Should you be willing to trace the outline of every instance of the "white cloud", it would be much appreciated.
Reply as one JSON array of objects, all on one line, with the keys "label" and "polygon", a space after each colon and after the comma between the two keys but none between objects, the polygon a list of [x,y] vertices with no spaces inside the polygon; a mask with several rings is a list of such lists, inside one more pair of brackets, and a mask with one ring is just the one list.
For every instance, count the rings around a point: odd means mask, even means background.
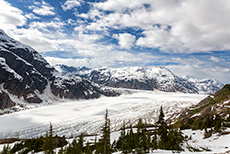
[{"label": "white cloud", "polygon": [[7,2],[3,1],[5,0],[0,0],[0,7],[1,5],[0,14],[0,28],[6,31],[7,33],[10,29],[14,29],[18,26],[22,26],[26,24],[26,18],[24,16],[22,11],[12,6]]},{"label": "white cloud", "polygon": [[133,42],[134,43],[136,39],[134,38],[136,37],[128,33],[124,33],[122,34],[118,34],[118,36],[116,38],[120,41],[118,42],[121,48],[129,49],[133,46]]},{"label": "white cloud", "polygon": [[210,60],[216,62],[220,62],[221,60],[222,59],[212,56],[211,55]]},{"label": "white cloud", "polygon": [[19,29],[12,31],[8,34],[11,36],[15,39],[25,44],[29,45],[39,52],[48,51],[52,51],[57,50],[59,49],[59,45],[58,45],[56,40],[53,38],[51,37],[54,37],[52,33],[48,32],[44,33],[41,31],[37,29],[29,28],[31,29]]},{"label": "white cloud", "polygon": [[[70,39],[62,39],[58,40],[59,48],[60,46],[59,50],[66,51],[71,51],[72,55],[72,57],[85,57],[75,60],[80,63],[73,62],[71,65],[76,64],[76,66],[82,66],[84,65],[90,67],[95,67],[108,66],[113,67],[129,65],[143,65],[146,63],[150,63],[153,59],[157,58],[148,53],[132,53],[125,51],[118,51],[116,50],[117,46],[112,44],[108,44],[98,43],[98,41],[103,36],[96,34],[79,34]],[[72,61],[72,59],[65,59],[65,64],[68,63],[70,64]],[[60,64],[63,61],[59,61]],[[58,60],[54,62],[58,62]],[[51,59],[50,56],[49,59]],[[84,60],[83,62],[81,61]]]},{"label": "white cloud", "polygon": [[[136,43],[140,46],[153,48],[157,47],[166,52],[207,52],[217,50],[217,51],[230,49],[230,32],[229,28],[230,22],[229,18],[230,10],[230,1],[226,0],[220,0],[216,1],[204,0],[200,1],[198,0],[173,0],[169,1],[167,0],[147,0],[143,1],[139,0],[134,1],[132,0],[108,0],[108,1],[97,3],[93,6],[99,10],[113,11],[113,12],[96,21],[86,28],[92,29],[96,26],[96,30],[105,30],[106,27],[117,27],[121,29],[125,27],[129,27],[142,29],[145,36],[140,38]],[[171,27],[168,30],[160,27],[156,29],[155,24]],[[144,8],[144,4],[148,4],[148,6]]]},{"label": "white cloud", "polygon": [[[208,57],[210,56],[204,56],[203,58],[199,57],[177,58],[168,58],[169,62],[177,63],[177,65],[168,65],[167,68],[169,68],[171,71],[180,76],[187,76],[185,75],[196,77],[201,79],[208,78],[213,78],[223,83],[229,83],[230,70],[229,65],[230,63],[225,61],[226,60],[218,58],[218,61],[214,56]],[[215,60],[215,62],[212,61]]]},{"label": "white cloud", "polygon": [[149,0],[108,0],[104,2],[95,3],[94,6],[101,9],[106,10],[117,11],[121,12],[126,10],[129,9],[133,9],[142,8],[144,4],[149,2]]},{"label": "white cloud", "polygon": [[45,58],[48,62],[49,63],[52,65],[63,64],[65,65],[78,67],[83,66],[87,66],[92,62],[87,58],[78,59],[66,58],[66,59],[54,57],[45,57]]},{"label": "white cloud", "polygon": [[75,59],[71,58],[65,58],[49,57],[45,57],[45,58],[49,63],[53,65],[60,64],[64,64],[72,66],[85,66],[93,68],[98,67],[107,66],[111,67],[128,66],[143,66],[146,64],[150,63],[155,57],[154,57],[149,54],[145,53],[140,53],[134,54],[127,52],[123,51],[107,50],[109,49],[103,50],[102,47],[106,48],[106,46],[102,46],[93,50],[89,50],[93,47],[89,47],[90,49],[80,48],[77,49],[79,50],[72,53],[73,56],[78,56],[83,57],[85,58],[79,58]]},{"label": "white cloud", "polygon": [[169,69],[176,74],[181,76],[185,76],[186,75],[196,77],[201,79],[208,78],[212,78],[216,79],[221,82],[226,84],[229,83],[230,69],[226,67],[214,66],[208,66],[204,67],[190,64],[191,65],[173,65],[165,66]]},{"label": "white cloud", "polygon": [[40,4],[39,2],[33,3],[36,5],[30,6],[30,10],[31,8],[35,14],[36,12],[36,14],[44,16],[55,15],[54,7],[53,7],[49,4],[44,1],[43,0]]},{"label": "white cloud", "polygon": [[66,24],[65,23],[58,21],[44,22],[39,22],[33,21],[35,22],[31,22],[29,25],[30,28],[35,28],[39,29],[44,30],[48,27],[57,28],[57,29],[62,27]]},{"label": "white cloud", "polygon": [[62,6],[63,10],[65,11],[75,8],[73,7],[77,7],[81,5],[82,0],[67,0]]},{"label": "white cloud", "polygon": [[25,17],[29,19],[39,19],[41,18],[36,16],[32,13],[27,13],[29,14],[25,14]]}]

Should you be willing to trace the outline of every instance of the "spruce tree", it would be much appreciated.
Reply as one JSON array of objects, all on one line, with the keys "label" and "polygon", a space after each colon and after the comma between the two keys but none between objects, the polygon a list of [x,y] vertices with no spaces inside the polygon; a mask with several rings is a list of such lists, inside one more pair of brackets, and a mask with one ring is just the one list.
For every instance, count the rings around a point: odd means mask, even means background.
[{"label": "spruce tree", "polygon": [[135,134],[133,132],[133,127],[131,123],[130,125],[129,138],[129,142],[128,140],[130,150],[128,151],[131,152],[132,152],[133,148],[134,150],[136,146],[135,138]]},{"label": "spruce tree", "polygon": [[104,125],[101,130],[102,131],[102,135],[100,140],[99,141],[97,148],[96,153],[107,154],[111,154],[111,150],[110,137],[110,119],[108,117],[108,110],[106,109],[105,117],[105,121]]},{"label": "spruce tree", "polygon": [[136,142],[136,146],[135,151],[138,153],[142,153],[147,152],[148,148],[147,147],[147,143],[146,128],[145,130],[144,125],[141,118],[140,118],[137,125],[137,129]]},{"label": "spruce tree", "polygon": [[92,150],[91,150],[89,142],[87,142],[86,147],[84,151],[85,154],[92,154]]},{"label": "spruce tree", "polygon": [[123,122],[123,125],[121,129],[120,138],[119,140],[121,141],[121,149],[122,153],[127,154],[126,138],[125,126],[125,122]]},{"label": "spruce tree", "polygon": [[221,115],[217,114],[215,115],[214,126],[214,130],[217,132],[221,132],[222,121],[223,121],[220,116]]},{"label": "spruce tree", "polygon": [[151,148],[154,150],[158,148],[157,141],[157,135],[155,134],[152,138],[151,144]]},{"label": "spruce tree", "polygon": [[128,144],[129,142],[129,148],[131,149],[130,153],[132,150],[133,148],[134,150],[136,145],[135,138],[135,134],[133,132],[132,124],[130,124],[129,138]]},{"label": "spruce tree", "polygon": [[64,154],[64,150],[62,146],[58,153],[59,154]]},{"label": "spruce tree", "polygon": [[160,141],[158,145],[160,147],[158,148],[165,149],[166,149],[166,144],[168,141],[168,127],[164,119],[164,115],[162,106],[161,105],[159,118],[157,122],[157,124],[156,122],[158,129],[157,129],[158,131],[157,132],[160,137]]},{"label": "spruce tree", "polygon": [[48,133],[47,131],[46,137],[44,139],[42,149],[43,150],[45,154],[54,154],[54,150],[56,146],[55,144],[55,140],[53,138],[53,132],[52,125],[50,122],[50,128]]},{"label": "spruce tree", "polygon": [[82,133],[79,137],[78,142],[79,143],[77,143],[79,148],[82,153],[83,149],[84,138]]}]

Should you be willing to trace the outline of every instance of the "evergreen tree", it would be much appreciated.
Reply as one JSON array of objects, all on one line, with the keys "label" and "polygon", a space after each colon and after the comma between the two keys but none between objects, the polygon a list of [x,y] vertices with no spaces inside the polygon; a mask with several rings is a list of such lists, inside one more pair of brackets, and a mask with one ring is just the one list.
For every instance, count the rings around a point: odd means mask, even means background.
[{"label": "evergreen tree", "polygon": [[74,139],[71,146],[70,147],[70,151],[73,153],[77,153],[77,150],[81,149],[79,148],[77,149],[78,146],[77,141],[78,140]]},{"label": "evergreen tree", "polygon": [[136,140],[136,144],[135,151],[138,153],[142,153],[147,152],[148,148],[147,147],[148,142],[147,144],[147,139],[146,130],[141,118],[140,118],[137,125],[137,131]]},{"label": "evergreen tree", "polygon": [[162,106],[161,105],[159,118],[158,120],[156,124],[157,124],[158,128],[157,130],[158,130],[157,132],[160,138],[160,140],[159,145],[158,143],[159,148],[164,149],[166,149],[166,144],[168,141],[168,127],[164,119],[164,115]]},{"label": "evergreen tree", "polygon": [[152,144],[151,148],[154,150],[158,148],[157,143],[157,135],[156,134],[152,137],[151,146]]},{"label": "evergreen tree", "polygon": [[50,128],[48,133],[47,131],[46,137],[44,139],[42,149],[43,150],[45,154],[54,154],[54,150],[56,146],[55,144],[55,140],[53,138],[53,132],[52,125],[50,122]]},{"label": "evergreen tree", "polygon": [[87,142],[86,147],[84,153],[87,154],[92,154],[92,150],[91,150],[89,142]]},{"label": "evergreen tree", "polygon": [[130,147],[129,152],[133,151],[132,150],[133,148],[134,150],[136,146],[135,137],[135,136],[133,132],[132,124],[130,124],[129,138],[128,142],[129,144],[129,149]]},{"label": "evergreen tree", "polygon": [[182,141],[183,143],[184,137],[182,136],[182,132],[177,129],[170,128],[172,129],[169,130],[168,137],[168,143],[167,141],[165,149],[170,150],[177,150],[179,151],[183,150],[181,146],[182,146]]},{"label": "evergreen tree", "polygon": [[214,126],[214,130],[217,132],[221,132],[222,121],[223,121],[220,116],[221,115],[217,114],[215,115]]},{"label": "evergreen tree", "polygon": [[108,110],[106,109],[105,117],[105,121],[104,125],[101,130],[102,132],[102,136],[100,140],[99,141],[97,148],[96,153],[107,154],[111,154],[111,150],[110,137],[110,119],[108,117]]},{"label": "evergreen tree", "polygon": [[81,151],[82,153],[83,149],[84,138],[82,133],[79,137],[78,142],[79,143],[77,143],[80,151]]},{"label": "evergreen tree", "polygon": [[121,143],[121,149],[122,153],[127,154],[127,150],[126,137],[125,126],[125,122],[123,122],[123,126],[122,126],[120,135],[120,139],[119,139]]},{"label": "evergreen tree", "polygon": [[64,150],[62,146],[58,153],[59,154],[64,154]]}]

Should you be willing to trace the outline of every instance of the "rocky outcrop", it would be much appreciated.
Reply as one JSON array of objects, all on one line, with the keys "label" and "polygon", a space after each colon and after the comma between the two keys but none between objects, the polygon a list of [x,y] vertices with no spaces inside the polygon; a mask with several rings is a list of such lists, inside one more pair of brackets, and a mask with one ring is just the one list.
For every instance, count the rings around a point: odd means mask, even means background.
[{"label": "rocky outcrop", "polygon": [[0,109],[9,108],[15,105],[15,104],[5,92],[1,91],[0,92]]}]

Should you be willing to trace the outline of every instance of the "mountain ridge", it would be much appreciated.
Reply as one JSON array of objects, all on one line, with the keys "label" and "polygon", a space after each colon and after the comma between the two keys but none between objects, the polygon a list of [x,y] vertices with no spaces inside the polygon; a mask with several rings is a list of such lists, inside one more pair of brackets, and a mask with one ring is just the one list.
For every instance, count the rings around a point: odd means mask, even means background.
[{"label": "mountain ridge", "polygon": [[[55,65],[56,69],[65,74],[70,74],[82,77],[92,82],[106,86],[120,88],[120,87],[125,88],[137,89],[146,90],[157,90],[169,92],[176,92],[193,93],[210,94],[215,92],[222,88],[223,84],[214,79],[201,79],[201,80],[189,77],[181,77],[176,75],[168,69],[163,66],[154,66],[147,68],[139,67],[131,66],[133,67],[111,68],[105,67],[93,69],[85,67],[72,67],[74,66],[69,67],[65,65]],[[68,70],[71,69],[71,71]]]},{"label": "mountain ridge", "polygon": [[186,109],[182,112],[171,117],[169,119],[184,129],[190,128],[195,129],[201,129],[213,127],[215,123],[213,123],[218,115],[223,121],[227,121],[228,124],[230,121],[229,112],[230,114],[230,84],[226,84],[225,86],[218,91],[211,95],[210,95],[201,101],[197,104],[190,107]]}]

